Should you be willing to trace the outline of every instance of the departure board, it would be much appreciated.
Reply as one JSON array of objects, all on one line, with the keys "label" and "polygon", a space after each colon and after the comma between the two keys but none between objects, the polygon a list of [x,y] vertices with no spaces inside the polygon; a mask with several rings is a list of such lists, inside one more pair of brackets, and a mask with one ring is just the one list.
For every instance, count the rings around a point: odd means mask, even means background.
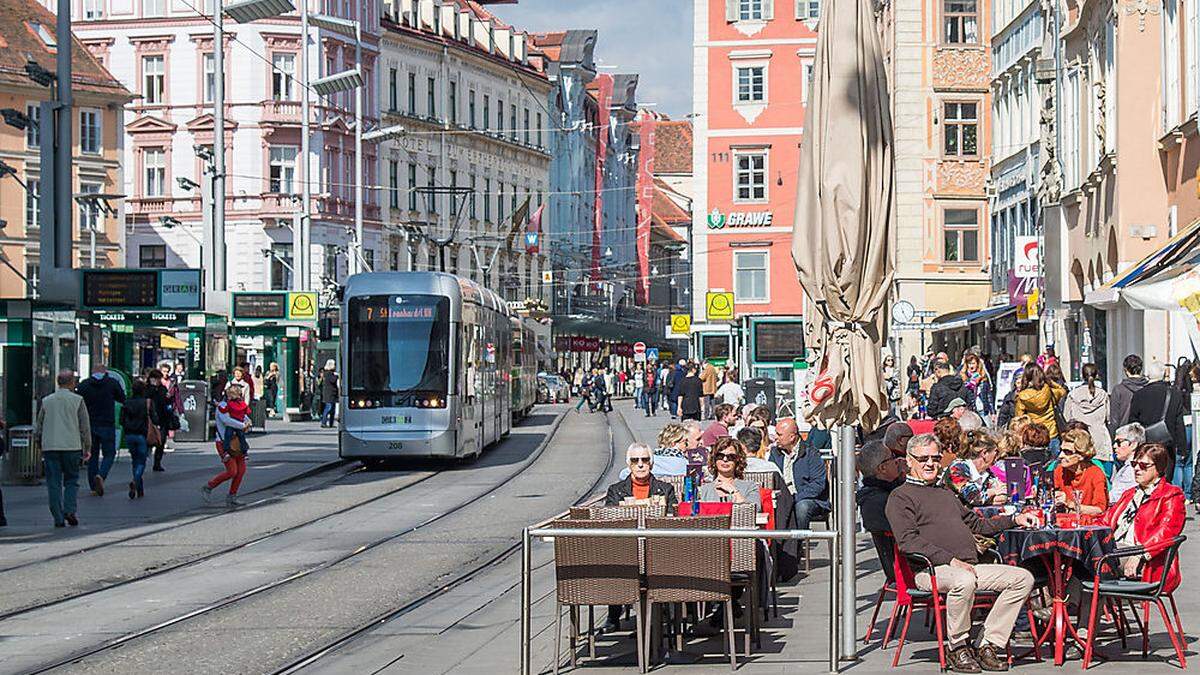
[{"label": "departure board", "polygon": [[140,308],[153,309],[158,306],[158,272],[154,270],[133,270],[111,271],[83,270],[83,305],[89,308]]},{"label": "departure board", "polygon": [[287,293],[235,293],[233,297],[233,319],[284,319],[287,315]]}]

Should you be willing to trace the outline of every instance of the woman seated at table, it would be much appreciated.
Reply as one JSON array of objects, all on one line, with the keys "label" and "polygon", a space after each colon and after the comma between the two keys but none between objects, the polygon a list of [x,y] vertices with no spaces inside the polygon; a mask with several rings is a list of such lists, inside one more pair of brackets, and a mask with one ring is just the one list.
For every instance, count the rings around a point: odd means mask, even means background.
[{"label": "woman seated at table", "polygon": [[1042,424],[1035,422],[1030,422],[1021,429],[1021,457],[1025,459],[1028,465],[1044,465],[1050,458],[1049,444],[1051,440],[1049,430]]},{"label": "woman seated at table", "polygon": [[744,479],[746,463],[746,448],[739,440],[729,437],[722,437],[715,443],[709,456],[708,473],[714,478],[700,487],[700,501],[705,502],[753,503],[761,511],[761,501],[758,484]]},{"label": "woman seated at table", "polygon": [[[1149,443],[1138,447],[1131,463],[1134,469],[1136,487],[1126,491],[1101,517],[1101,523],[1113,529],[1114,542],[1118,548],[1142,546],[1150,550],[1146,554],[1122,559],[1123,577],[1156,583],[1163,575],[1163,560],[1164,546],[1182,532],[1185,522],[1185,498],[1182,490],[1163,478],[1171,467],[1171,455],[1163,444]],[[1166,592],[1172,591],[1180,582],[1178,557],[1167,572]]]},{"label": "woman seated at table", "polygon": [[968,506],[1004,505],[1008,500],[1004,483],[996,479],[989,470],[998,458],[998,447],[996,441],[990,437],[986,430],[980,429],[967,432],[958,451],[958,457],[943,473],[942,483],[957,494],[962,502]]},{"label": "woman seated at table", "polygon": [[1055,492],[1055,502],[1059,507],[1078,512],[1082,515],[1096,516],[1102,514],[1108,508],[1107,483],[1103,471],[1091,461],[1096,452],[1090,435],[1082,430],[1071,430],[1063,434],[1060,456],[1053,473]]},{"label": "woman seated at table", "polygon": [[1006,486],[1021,485],[1018,496],[1022,500],[1032,494],[1032,472],[1028,464],[1018,463],[1019,466],[1024,466],[1024,476],[1015,475],[1010,477],[1007,473],[1006,459],[1023,460],[1021,453],[1022,445],[1021,430],[1030,423],[1027,415],[1013,420],[1010,424],[1009,429],[1003,433],[998,442],[998,458],[996,463],[991,467],[990,471],[1000,483]]}]

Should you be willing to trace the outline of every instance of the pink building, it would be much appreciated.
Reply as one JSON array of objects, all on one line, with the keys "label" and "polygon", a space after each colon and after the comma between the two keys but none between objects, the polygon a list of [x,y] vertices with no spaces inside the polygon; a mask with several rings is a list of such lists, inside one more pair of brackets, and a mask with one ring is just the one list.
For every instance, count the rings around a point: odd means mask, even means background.
[{"label": "pink building", "polygon": [[736,315],[800,315],[804,301],[790,253],[799,147],[804,127],[807,86],[815,53],[819,0],[696,0],[694,41],[694,194],[692,239],[694,275],[692,298],[693,331],[721,330],[721,326],[706,326],[706,291],[733,291]]}]

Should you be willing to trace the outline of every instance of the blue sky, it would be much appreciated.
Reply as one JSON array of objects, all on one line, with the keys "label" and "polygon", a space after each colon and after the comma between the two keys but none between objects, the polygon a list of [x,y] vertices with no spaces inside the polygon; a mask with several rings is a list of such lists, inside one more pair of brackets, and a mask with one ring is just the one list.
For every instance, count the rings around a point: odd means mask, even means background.
[{"label": "blue sky", "polygon": [[489,5],[488,9],[503,20],[520,29],[531,31],[547,31],[571,29],[595,29],[600,34],[595,52],[599,66],[616,66],[616,70],[605,68],[601,72],[630,72],[639,74],[638,101],[658,103],[655,109],[678,119],[691,112],[692,80],[692,0],[521,0],[515,5]]}]

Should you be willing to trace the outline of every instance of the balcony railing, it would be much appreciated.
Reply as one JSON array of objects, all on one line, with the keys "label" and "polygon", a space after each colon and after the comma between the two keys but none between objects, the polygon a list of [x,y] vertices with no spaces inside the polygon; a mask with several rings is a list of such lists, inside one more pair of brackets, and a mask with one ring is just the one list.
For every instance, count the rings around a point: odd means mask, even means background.
[{"label": "balcony railing", "polygon": [[268,99],[262,102],[262,122],[269,123],[301,124],[302,104],[298,101]]}]

